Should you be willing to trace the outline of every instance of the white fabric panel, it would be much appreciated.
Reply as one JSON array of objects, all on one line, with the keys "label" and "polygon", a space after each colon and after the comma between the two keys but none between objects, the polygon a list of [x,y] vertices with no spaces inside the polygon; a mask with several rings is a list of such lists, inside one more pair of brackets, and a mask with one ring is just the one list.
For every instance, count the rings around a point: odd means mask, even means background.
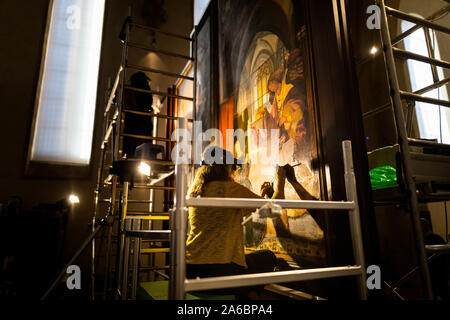
[{"label": "white fabric panel", "polygon": [[47,47],[39,94],[38,108],[31,154],[31,160],[35,161],[64,164],[88,165],[90,161],[96,100],[100,53],[104,14],[105,0],[54,0],[50,24],[47,37]]}]

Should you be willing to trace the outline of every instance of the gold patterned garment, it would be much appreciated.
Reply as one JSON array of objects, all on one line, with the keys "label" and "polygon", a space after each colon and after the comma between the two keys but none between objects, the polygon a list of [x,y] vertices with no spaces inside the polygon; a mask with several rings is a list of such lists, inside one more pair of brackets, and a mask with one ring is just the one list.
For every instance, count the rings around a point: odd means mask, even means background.
[{"label": "gold patterned garment", "polygon": [[[244,251],[242,218],[256,209],[226,208],[203,208],[189,207],[189,221],[191,228],[186,245],[186,262],[189,264],[217,264],[234,263],[246,267]],[[205,184],[204,197],[250,198],[262,198],[241,185],[233,181],[213,181]]]}]

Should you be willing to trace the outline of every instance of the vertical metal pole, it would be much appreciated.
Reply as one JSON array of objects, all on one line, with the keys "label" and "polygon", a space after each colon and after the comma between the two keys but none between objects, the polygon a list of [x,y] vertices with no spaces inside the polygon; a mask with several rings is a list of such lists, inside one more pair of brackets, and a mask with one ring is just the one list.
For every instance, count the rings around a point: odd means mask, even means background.
[{"label": "vertical metal pole", "polygon": [[[101,186],[103,182],[103,173],[106,151],[105,153],[105,148],[101,148],[100,162],[101,161],[97,174],[97,183],[96,188],[94,194],[94,213],[92,219],[92,226],[91,230],[94,234],[96,227],[96,221],[98,208],[98,204]],[[95,238],[93,238],[91,244],[91,273],[90,273],[91,291],[90,289],[91,300],[95,300],[95,275],[96,251]]]},{"label": "vertical metal pole", "polygon": [[[196,121],[196,109],[197,87],[197,62],[198,64],[197,57],[197,42],[198,44],[197,38],[198,34],[197,33],[197,27],[194,28],[192,51],[193,49],[192,55],[194,59],[193,61],[194,65],[194,70],[193,79],[194,77],[193,86],[193,111],[192,113],[193,117],[193,121]],[[195,158],[194,156],[195,150],[194,145],[195,147],[196,132],[195,127],[195,123],[193,123],[192,126],[192,142],[191,149],[192,151],[191,158],[193,162]],[[194,162],[191,168],[191,179],[194,179],[195,175],[195,164]]]},{"label": "vertical metal pole", "polygon": [[[139,267],[140,245],[140,238],[136,237],[134,238],[133,257],[133,266],[131,290],[131,294],[130,298],[134,300],[135,298],[136,300],[136,293],[138,280],[139,272]],[[133,222],[133,230],[141,230],[141,219],[134,219]]]},{"label": "vertical metal pole", "polygon": [[381,10],[381,33],[388,73],[395,116],[396,125],[398,136],[398,140],[400,147],[404,175],[406,182],[407,191],[410,204],[411,218],[416,249],[425,299],[431,300],[433,297],[428,265],[426,259],[424,244],[420,221],[420,214],[418,208],[418,201],[416,191],[416,185],[412,175],[411,160],[405,122],[402,107],[402,103],[397,75],[388,24],[385,4],[384,0],[380,0]]},{"label": "vertical metal pole", "polygon": [[[119,91],[117,99],[117,104],[119,113],[117,119],[118,129],[114,138],[117,139],[117,143],[114,144],[114,151],[113,149],[114,161],[119,156],[120,142],[120,135],[123,130],[121,123],[122,117],[122,105],[124,85],[126,73],[127,67],[126,69],[127,64],[128,50],[128,44],[130,32],[130,24],[126,25],[126,30],[124,42],[122,50],[121,64],[121,68],[124,69],[120,75],[119,86]],[[128,10],[129,12],[129,16],[131,16],[131,6]]]},{"label": "vertical metal pole", "polygon": [[116,210],[116,203],[117,181],[117,176],[113,176],[112,181],[111,191],[110,206],[110,211],[108,215],[112,220],[111,224],[108,223],[107,230],[107,242],[105,268],[105,272],[103,294],[105,301],[107,297],[107,293],[110,289],[109,280],[110,282],[110,269],[111,249],[112,235],[114,220]]},{"label": "vertical metal pole", "polygon": [[[181,163],[180,154],[187,151],[181,149],[181,141],[179,132],[178,131],[177,136],[176,152],[177,158],[175,159],[176,163],[175,173],[176,177],[175,209],[172,213],[171,220],[171,251],[169,289],[169,299],[183,300],[185,297],[184,283],[186,275],[185,255],[186,235],[186,221],[185,200],[187,192],[186,168],[187,164]],[[178,130],[186,129],[186,119],[179,119],[177,127]]]},{"label": "vertical metal pole", "polygon": [[357,193],[355,176],[354,172],[351,141],[347,140],[342,142],[344,166],[345,170],[345,181],[347,197],[347,200],[355,202],[355,208],[349,212],[349,216],[350,228],[352,240],[354,257],[356,265],[360,265],[362,270],[361,274],[358,278],[358,286],[359,296],[361,300],[367,300],[366,271],[362,235],[360,221],[360,216]]},{"label": "vertical metal pole", "polygon": [[124,247],[124,242],[125,238],[124,234],[125,228],[125,221],[127,210],[128,198],[129,182],[123,182],[122,200],[121,213],[119,221],[119,225],[118,250],[118,260],[116,269],[117,273],[117,293],[116,291],[117,298],[122,295],[122,277],[123,269]]},{"label": "vertical metal pole", "polygon": [[[125,236],[124,247],[123,252],[124,250],[123,263],[122,276],[122,280],[121,299],[123,300],[127,300],[128,294],[128,290],[129,268],[130,246],[130,238]],[[127,231],[131,229],[131,220],[127,219],[126,221],[125,219],[125,231]]]}]

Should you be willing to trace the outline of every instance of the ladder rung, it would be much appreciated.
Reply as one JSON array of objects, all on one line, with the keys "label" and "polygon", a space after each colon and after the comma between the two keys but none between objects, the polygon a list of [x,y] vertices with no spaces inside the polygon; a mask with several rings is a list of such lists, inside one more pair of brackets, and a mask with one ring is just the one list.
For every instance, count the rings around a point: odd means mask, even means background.
[{"label": "ladder rung", "polygon": [[427,97],[422,96],[412,93],[408,92],[400,91],[400,95],[402,98],[421,102],[437,105],[441,106],[450,107],[450,101],[446,101]]},{"label": "ladder rung", "polygon": [[168,253],[170,252],[170,248],[149,248],[145,249],[141,249],[140,252],[141,254],[158,253]]},{"label": "ladder rung", "polygon": [[426,56],[420,55],[415,53],[400,49],[396,48],[392,48],[393,52],[396,56],[408,59],[412,59],[418,61],[431,64],[437,66],[445,68],[450,69],[450,63],[446,61],[437,59],[430,58]]},{"label": "ladder rung", "polygon": [[450,145],[448,144],[443,144],[436,142],[431,141],[408,138],[408,141],[409,145],[423,147],[428,147],[440,149],[450,150]]},{"label": "ladder rung", "polygon": [[127,211],[127,215],[169,215],[169,212],[154,212],[138,211]]},{"label": "ladder rung", "polygon": [[167,216],[154,216],[136,215],[130,215],[132,216],[127,216],[126,219],[131,220],[139,219],[142,220],[169,220],[170,218],[170,217],[166,215]]},{"label": "ladder rung", "polygon": [[152,267],[144,266],[140,266],[139,269],[144,270],[149,270],[147,271],[155,270],[159,270],[170,269],[170,266],[161,266],[157,267],[159,266]]},{"label": "ladder rung", "polygon": [[137,135],[133,134],[122,133],[121,136],[126,137],[128,137],[136,139],[151,140],[167,142],[171,142],[172,140],[168,138],[158,137],[153,137],[141,135]]},{"label": "ladder rung", "polygon": [[329,278],[348,276],[356,276],[361,275],[363,271],[361,266],[347,266],[343,267],[334,267],[296,270],[292,271],[286,271],[261,273],[242,275],[215,277],[190,280],[185,280],[185,291],[187,292],[191,291],[215,289],[260,285],[275,283],[292,282],[310,280]]},{"label": "ladder rung", "polygon": [[166,96],[178,99],[188,100],[189,101],[193,101],[193,98],[191,97],[182,96],[159,91],[141,89],[129,86],[125,86],[124,88],[133,91],[142,92],[146,93],[155,94],[161,96]]},{"label": "ladder rung", "polygon": [[450,244],[443,244],[439,245],[426,245],[425,247],[428,252],[436,252],[443,253],[450,252]]},{"label": "ladder rung", "polygon": [[[162,190],[175,190],[175,187],[168,186],[164,186],[148,185],[134,185],[133,188],[136,189],[145,189]],[[120,188],[122,188],[121,186]]]},{"label": "ladder rung", "polygon": [[134,185],[134,188],[141,189],[148,189],[165,190],[175,190],[175,187],[171,186],[165,186],[147,185]]},{"label": "ladder rung", "polygon": [[[410,28],[406,31],[397,36],[396,38],[392,40],[392,45],[395,45],[401,41],[405,38],[419,29],[422,28],[421,26],[416,24],[416,25]],[[450,8],[450,4],[448,5],[443,7],[432,14],[425,19],[425,20],[430,21],[432,21],[440,17],[447,12]]]},{"label": "ladder rung", "polygon": [[449,34],[450,34],[450,29],[446,27],[417,17],[398,10],[394,9],[390,7],[386,6],[386,13],[394,17],[414,23],[422,26]]},{"label": "ladder rung", "polygon": [[211,197],[197,198],[192,197],[190,198],[186,198],[185,205],[189,207],[211,207],[234,208],[259,208],[268,203],[273,203],[279,205],[283,208],[288,209],[310,209],[339,210],[346,211],[355,209],[355,203],[352,201],[329,201],[307,200],[281,200],[241,198],[215,198]]},{"label": "ladder rung", "polygon": [[133,23],[129,24],[138,28],[155,32],[182,39],[189,41],[193,41],[193,39],[189,37],[182,35],[170,32],[164,31],[151,27],[139,24]]},{"label": "ladder rung", "polygon": [[[143,203],[148,204],[153,202],[150,200],[128,200],[128,204],[133,203]],[[109,204],[110,202],[110,200],[108,199],[103,199],[99,200],[99,203],[105,203]],[[119,200],[114,201],[117,203],[121,201]]]},{"label": "ladder rung", "polygon": [[422,89],[415,91],[414,94],[422,95],[430,91],[440,87],[446,84],[446,83],[450,82],[450,77],[448,77],[444,79],[436,82],[433,84]]},{"label": "ladder rung", "polygon": [[127,237],[133,237],[137,238],[155,240],[153,241],[159,240],[166,241],[170,240],[170,238],[171,230],[129,230],[124,232]]},{"label": "ladder rung", "polygon": [[127,109],[123,110],[121,110],[125,113],[128,113],[133,114],[145,116],[154,117],[166,119],[173,120],[178,120],[179,118],[180,117],[176,117],[165,115],[152,113],[148,112],[144,112]]}]

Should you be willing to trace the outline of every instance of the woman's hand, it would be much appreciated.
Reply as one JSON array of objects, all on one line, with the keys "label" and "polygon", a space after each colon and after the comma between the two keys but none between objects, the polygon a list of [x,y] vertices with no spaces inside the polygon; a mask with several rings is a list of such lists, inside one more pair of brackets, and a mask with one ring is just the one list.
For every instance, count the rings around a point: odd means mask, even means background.
[{"label": "woman's hand", "polygon": [[267,194],[268,198],[272,198],[274,192],[273,185],[272,183],[268,182],[264,182],[261,186],[260,193],[261,195],[264,199]]},{"label": "woman's hand", "polygon": [[286,175],[288,181],[292,183],[297,181],[295,174],[294,168],[291,165],[287,164],[284,167]]}]

